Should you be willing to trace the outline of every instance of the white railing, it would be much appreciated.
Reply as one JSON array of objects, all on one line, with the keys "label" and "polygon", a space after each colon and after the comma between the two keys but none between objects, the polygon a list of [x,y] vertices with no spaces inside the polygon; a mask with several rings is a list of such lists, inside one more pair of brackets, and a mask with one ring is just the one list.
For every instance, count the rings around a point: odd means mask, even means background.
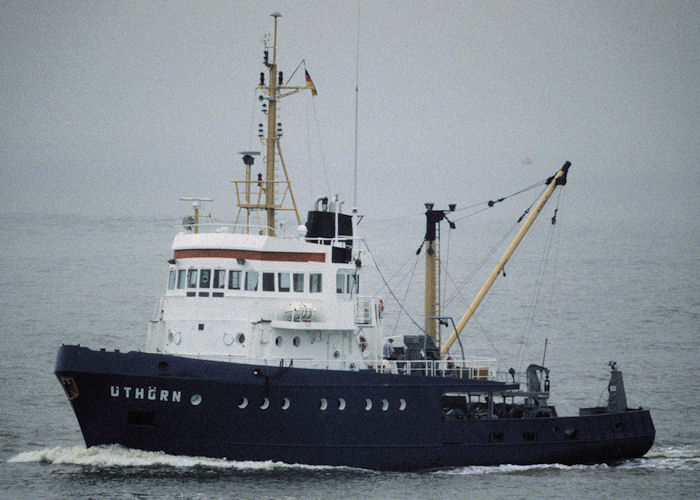
[{"label": "white railing", "polygon": [[264,366],[271,369],[278,368],[287,368],[291,367],[298,368],[339,370],[344,371],[357,371],[367,368],[366,363],[362,360],[325,359],[293,357],[293,358],[284,357],[280,358],[258,358],[228,355],[202,354],[175,354],[175,355],[189,358],[254,365]]},{"label": "white railing", "polygon": [[[259,225],[240,223],[224,223],[211,221],[202,223],[201,219],[198,224],[193,224],[185,223],[177,225],[178,231],[193,232],[196,226],[198,233],[221,233],[238,234],[267,235],[271,227],[264,225]],[[348,242],[357,243],[365,239],[357,236],[339,236],[333,238],[311,237],[309,239],[319,243],[335,245]],[[282,238],[291,238],[296,239],[300,237],[296,232],[296,226],[290,227],[286,226],[275,228],[276,236]]]},{"label": "white railing", "polygon": [[369,367],[380,373],[402,374],[462,378],[467,378],[479,380],[495,380],[495,370],[496,360],[491,358],[472,357],[465,359],[421,360],[394,360],[380,359],[368,362]]},{"label": "white railing", "polygon": [[362,369],[370,369],[382,374],[412,375],[481,380],[495,380],[495,359],[474,357],[465,359],[453,360],[388,360],[384,359],[366,360],[325,359],[309,358],[258,358],[224,355],[189,355],[179,354],[185,357],[217,361],[234,362],[267,367],[271,369],[292,367],[297,368],[338,370],[345,371],[358,371]]}]

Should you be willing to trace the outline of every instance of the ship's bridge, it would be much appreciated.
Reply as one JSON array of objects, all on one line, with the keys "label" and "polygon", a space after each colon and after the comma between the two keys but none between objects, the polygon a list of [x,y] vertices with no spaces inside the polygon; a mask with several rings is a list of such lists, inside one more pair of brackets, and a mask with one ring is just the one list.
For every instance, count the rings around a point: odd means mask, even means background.
[{"label": "ship's bridge", "polygon": [[[209,357],[227,356],[239,361],[258,359],[294,359],[297,366],[303,360],[312,360],[357,367],[363,366],[363,352],[372,339],[380,339],[382,305],[379,298],[361,295],[360,266],[350,259],[339,262],[333,258],[335,245],[319,241],[309,242],[301,235],[287,237],[232,232],[231,227],[219,226],[209,228],[199,225],[196,232],[190,229],[176,235],[173,242],[167,290],[156,306],[149,333],[148,350]],[[366,339],[361,347],[359,341],[360,334]]]}]

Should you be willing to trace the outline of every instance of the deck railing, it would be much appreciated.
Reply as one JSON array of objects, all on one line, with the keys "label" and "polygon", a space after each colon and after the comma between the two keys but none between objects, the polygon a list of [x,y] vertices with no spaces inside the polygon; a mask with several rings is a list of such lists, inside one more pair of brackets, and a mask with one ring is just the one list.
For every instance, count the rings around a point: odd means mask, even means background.
[{"label": "deck railing", "polygon": [[[265,225],[261,225],[237,223],[228,223],[211,221],[203,222],[200,220],[198,223],[190,222],[183,223],[177,226],[178,230],[190,233],[196,228],[198,233],[250,234],[253,235],[267,235],[271,228]],[[314,242],[335,245],[342,243],[353,242],[358,242],[364,239],[358,236],[339,236],[336,238],[326,238],[316,237],[308,238]],[[284,225],[281,227],[276,228],[276,236],[280,238],[287,238],[296,239],[300,237],[296,232],[296,226],[292,227]]]},{"label": "deck railing", "polygon": [[234,356],[210,355],[185,355],[192,358],[242,363],[254,365],[264,366],[270,369],[283,369],[289,367],[315,369],[325,369],[347,371],[358,371],[364,369],[369,369],[384,374],[408,375],[483,380],[495,380],[495,368],[496,360],[491,358],[470,357],[466,359],[438,360],[388,360],[384,359],[366,360],[350,360],[306,358],[253,358]]},{"label": "deck railing", "polygon": [[465,359],[421,360],[391,360],[383,359],[368,363],[370,367],[380,373],[416,375],[461,378],[469,378],[479,380],[493,380],[495,375],[494,370],[496,359],[472,357]]}]

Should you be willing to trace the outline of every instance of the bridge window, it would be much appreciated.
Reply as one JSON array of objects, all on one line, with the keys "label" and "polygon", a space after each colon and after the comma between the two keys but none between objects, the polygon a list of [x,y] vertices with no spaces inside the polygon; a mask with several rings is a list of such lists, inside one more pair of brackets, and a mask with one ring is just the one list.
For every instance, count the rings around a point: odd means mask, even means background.
[{"label": "bridge window", "polygon": [[188,288],[196,288],[197,286],[197,270],[195,269],[190,269],[188,270],[187,279],[187,284]]},{"label": "bridge window", "polygon": [[216,269],[218,270],[214,270],[213,281],[213,288],[219,289],[223,289],[225,285],[225,281],[226,271],[221,269]]},{"label": "bridge window", "polygon": [[339,294],[348,294],[350,295],[359,293],[359,278],[356,274],[351,274],[347,271],[339,271],[336,276],[336,292]]},{"label": "bridge window", "polygon": [[182,269],[178,271],[177,284],[177,288],[180,289],[184,289],[186,286],[186,270]]},{"label": "bridge window", "polygon": [[304,291],[304,274],[298,273],[294,273],[293,276],[293,288],[294,292],[298,292],[303,293]]},{"label": "bridge window", "polygon": [[274,273],[270,272],[263,272],[262,275],[262,291],[268,291],[275,292]]},{"label": "bridge window", "polygon": [[168,289],[174,289],[176,284],[176,276],[177,274],[175,269],[170,269],[169,274]]},{"label": "bridge window", "polygon": [[258,287],[258,272],[254,271],[247,271],[245,278],[245,290],[250,291],[257,291]]},{"label": "bridge window", "polygon": [[290,290],[290,277],[289,273],[278,273],[278,291],[283,292],[289,292]]},{"label": "bridge window", "polygon": [[345,274],[338,273],[336,276],[336,291],[338,294],[342,294],[345,292],[345,288],[346,276]]},{"label": "bridge window", "polygon": [[211,277],[211,270],[209,269],[202,269],[200,272],[200,278],[199,287],[202,288],[209,288],[211,283],[210,279]]},{"label": "bridge window", "polygon": [[228,288],[234,290],[241,290],[241,271],[235,270],[231,270],[233,271],[229,271],[229,281]]},{"label": "bridge window", "polygon": [[318,293],[322,292],[322,274],[318,273],[313,273],[315,274],[310,274],[310,293]]},{"label": "bridge window", "polygon": [[347,277],[347,288],[346,286],[347,293],[354,294],[359,294],[359,276],[352,274],[348,274]]}]

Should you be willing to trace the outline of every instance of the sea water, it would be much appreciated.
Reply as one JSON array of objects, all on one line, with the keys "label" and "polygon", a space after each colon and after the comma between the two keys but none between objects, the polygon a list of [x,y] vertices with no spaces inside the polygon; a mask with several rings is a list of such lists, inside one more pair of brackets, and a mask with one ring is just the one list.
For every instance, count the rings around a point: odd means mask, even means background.
[{"label": "sea water", "polygon": [[[660,226],[646,234],[632,225],[582,228],[562,220],[549,240],[548,222],[532,237],[540,242],[520,249],[463,335],[463,346],[468,355],[499,356],[499,368],[523,370],[530,362],[544,363],[551,369],[552,399],[560,414],[575,414],[578,407],[604,404],[609,360],[615,360],[624,374],[629,407],[650,407],[657,433],[653,449],[643,458],[610,465],[574,466],[553,465],[481,467],[462,467],[413,473],[389,473],[339,467],[322,467],[264,462],[235,462],[199,457],[184,457],[106,446],[86,449],[71,407],[52,371],[57,349],[63,342],[124,351],[143,348],[146,326],[156,299],[165,290],[170,246],[177,218],[149,219],[18,215],[0,220],[0,481],[2,498],[138,498],[161,497],[184,498],[519,498],[542,497],[695,498],[700,482],[700,378],[697,367],[700,344],[700,243],[697,232],[674,226]],[[415,255],[424,234],[423,220],[417,217],[398,220],[366,220],[361,224],[370,250],[363,253],[364,278],[362,293],[382,292],[386,306],[385,325],[389,332],[414,333],[422,320],[422,258]],[[452,232],[443,227],[441,246],[445,299],[452,298],[444,313],[459,318],[488,272],[489,261],[472,277],[472,270],[508,230],[511,222],[497,219],[475,224],[466,219]],[[411,317],[400,311],[393,297],[405,303]]]}]

